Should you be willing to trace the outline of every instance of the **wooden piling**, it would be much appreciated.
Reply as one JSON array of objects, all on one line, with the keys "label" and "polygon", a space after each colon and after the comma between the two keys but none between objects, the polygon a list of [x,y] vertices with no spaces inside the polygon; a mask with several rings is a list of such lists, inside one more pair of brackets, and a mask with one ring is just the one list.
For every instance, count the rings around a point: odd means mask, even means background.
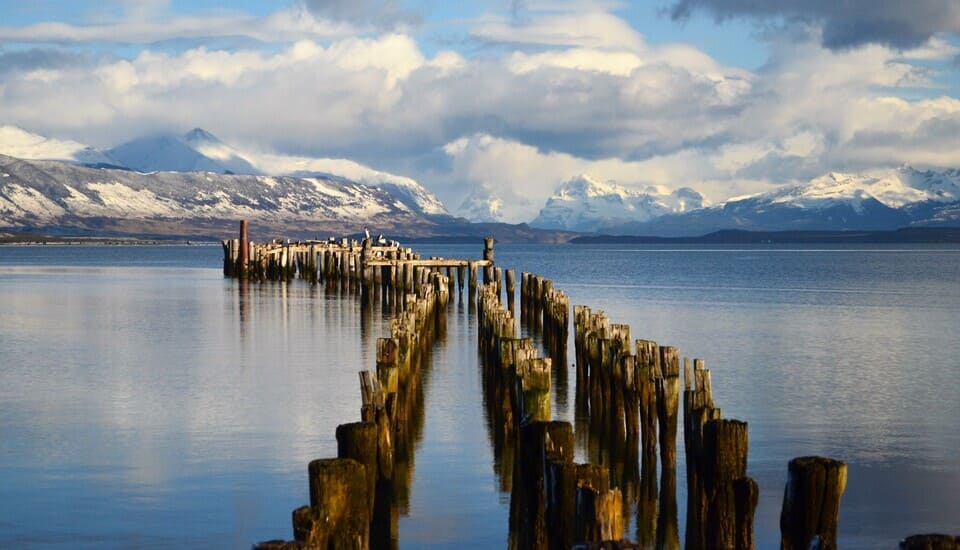
[{"label": "wooden piling", "polygon": [[780,522],[781,530],[781,548],[785,550],[807,550],[815,538],[819,539],[819,548],[826,550],[836,549],[840,499],[845,489],[847,477],[847,468],[844,462],[822,457],[810,456],[795,458],[788,463],[788,478],[785,490]]},{"label": "wooden piling", "polygon": [[511,313],[512,314],[516,315],[515,306],[515,272],[512,268],[505,271],[505,284],[508,308]]},{"label": "wooden piling", "polygon": [[564,462],[571,462],[573,458],[573,428],[568,422],[533,422],[522,427],[518,444],[519,452],[514,479],[514,488],[511,498],[511,526],[516,528],[516,548],[531,549],[545,549],[550,547],[550,534],[547,529],[546,480],[547,457]]},{"label": "wooden piling", "polygon": [[249,259],[249,249],[248,224],[247,220],[241,220],[240,225],[239,250],[237,273],[239,277],[246,277],[246,273]]},{"label": "wooden piling", "polygon": [[338,445],[338,458],[347,458],[355,460],[365,466],[366,494],[368,513],[372,516],[375,500],[375,490],[379,470],[378,459],[378,428],[376,422],[355,422],[336,426],[336,437]]},{"label": "wooden piling", "polygon": [[659,348],[660,354],[660,364],[662,371],[662,377],[657,380],[657,409],[659,425],[659,437],[661,462],[662,468],[675,468],[676,464],[677,419],[678,412],[680,379],[679,350],[673,347],[665,346]]},{"label": "wooden piling", "polygon": [[488,237],[484,239],[484,247],[482,259],[489,262],[491,262],[484,267],[484,285],[496,280],[494,273],[494,268],[493,264],[494,260],[494,237]]},{"label": "wooden piling", "polygon": [[747,423],[736,420],[723,419],[708,421],[704,427],[703,437],[704,455],[704,487],[708,500],[708,508],[705,519],[705,548],[752,548],[752,523],[757,494],[756,483],[746,477],[748,442]]},{"label": "wooden piling", "polygon": [[314,460],[310,463],[308,469],[310,484],[310,505],[296,509],[293,513],[294,539],[310,547],[323,548],[346,548],[362,550],[369,548],[369,530],[370,518],[368,508],[366,471],[362,464],[352,459],[338,458]]}]

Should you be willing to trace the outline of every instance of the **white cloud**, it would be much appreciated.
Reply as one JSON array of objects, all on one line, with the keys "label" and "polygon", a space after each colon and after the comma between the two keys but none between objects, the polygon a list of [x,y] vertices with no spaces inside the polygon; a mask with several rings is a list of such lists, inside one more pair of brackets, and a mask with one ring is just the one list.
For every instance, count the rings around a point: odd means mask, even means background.
[{"label": "white cloud", "polygon": [[263,17],[237,13],[223,12],[199,15],[184,15],[172,17],[148,17],[157,6],[149,2],[138,4],[134,3],[132,11],[127,11],[128,19],[88,25],[75,25],[56,22],[44,22],[22,27],[0,26],[0,42],[43,43],[100,43],[149,44],[161,41],[188,38],[243,37],[265,42],[288,42],[300,39],[320,40],[352,36],[363,30],[349,23],[317,18],[303,6],[295,4],[284,10]]},{"label": "white cloud", "polygon": [[537,12],[530,18],[522,21],[500,16],[488,16],[479,20],[471,31],[472,36],[482,41],[505,44],[618,49],[636,51],[644,50],[645,44],[642,35],[635,30],[624,20],[604,11],[570,11],[561,13],[551,12]]},{"label": "white cloud", "polygon": [[[48,135],[107,146],[148,132],[206,127],[226,140],[255,149],[295,155],[351,158],[368,165],[418,178],[455,207],[467,190],[455,186],[465,183],[502,195],[505,217],[514,221],[529,220],[558,183],[583,172],[631,186],[695,187],[715,201],[836,170],[871,168],[909,162],[939,167],[960,166],[960,100],[951,97],[907,100],[901,90],[934,89],[936,75],[915,60],[948,59],[955,48],[937,38],[916,49],[901,52],[875,45],[840,51],[825,50],[816,36],[804,41],[783,38],[770,43],[770,61],[754,72],[724,65],[689,44],[648,44],[623,20],[590,4],[559,12],[530,5],[514,20],[486,17],[475,24],[473,35],[501,44],[496,53],[470,57],[449,50],[426,55],[413,36],[401,33],[354,35],[357,30],[317,20],[309,13],[286,10],[264,18],[241,18],[238,28],[248,35],[281,40],[288,44],[280,50],[196,48],[174,54],[146,48],[133,58],[84,58],[81,63],[46,51],[9,60],[11,68],[0,82],[0,120]],[[173,30],[165,36],[182,35],[183,29],[226,34],[229,24],[220,16]],[[314,37],[312,26],[352,33],[329,42]],[[125,36],[142,29],[155,40],[164,33],[156,25],[118,29]],[[103,40],[107,30],[68,27],[61,33],[89,32]],[[17,30],[40,39],[37,27]]]}]

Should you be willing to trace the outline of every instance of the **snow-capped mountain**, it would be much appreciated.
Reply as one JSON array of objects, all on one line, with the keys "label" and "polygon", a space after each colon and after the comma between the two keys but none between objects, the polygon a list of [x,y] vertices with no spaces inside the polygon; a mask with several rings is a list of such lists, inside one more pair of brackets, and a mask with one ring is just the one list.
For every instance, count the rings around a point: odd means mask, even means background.
[{"label": "snow-capped mountain", "polygon": [[75,164],[104,166],[119,164],[101,151],[74,141],[50,139],[40,135],[29,132],[19,127],[10,125],[0,125],[0,153],[19,158],[34,160],[58,160]]},{"label": "snow-capped mountain", "polygon": [[504,202],[501,198],[497,197],[482,189],[476,189],[467,196],[462,202],[457,210],[459,215],[473,222],[480,223],[497,223],[503,221],[503,212]]},{"label": "snow-capped mountain", "polygon": [[626,234],[697,235],[722,229],[740,229],[770,231],[789,230],[889,230],[910,225],[954,224],[960,221],[960,171],[953,169],[940,172],[930,170],[920,171],[908,166],[892,169],[874,170],[856,174],[833,172],[804,183],[787,185],[756,195],[731,199],[717,205],[681,214],[665,215],[644,224],[631,224],[623,228]]},{"label": "snow-capped mountain", "polygon": [[286,175],[299,177],[324,176],[332,175],[342,177],[372,187],[381,189],[393,195],[418,212],[428,215],[449,215],[447,209],[435,195],[410,178],[376,170],[351,160],[294,156],[249,152],[244,154],[265,173]]},{"label": "snow-capped mountain", "polygon": [[265,172],[255,167],[243,154],[208,132],[200,128],[195,128],[182,136],[183,141],[193,149],[205,157],[214,161],[226,172],[240,174],[252,174],[257,175]]},{"label": "snow-capped mountain", "polygon": [[683,188],[671,192],[652,186],[640,191],[631,190],[612,182],[601,182],[587,175],[580,175],[562,184],[550,198],[530,225],[547,229],[559,229],[589,232],[612,230],[624,224],[646,222],[669,213],[682,212],[703,207],[704,197],[691,188]]},{"label": "snow-capped mountain", "polygon": [[[778,205],[802,209],[821,209],[839,206],[847,206],[855,211],[861,210],[866,202],[874,200],[890,208],[904,208],[927,202],[944,203],[960,200],[960,174],[955,169],[943,172],[919,171],[905,165],[897,169],[872,171],[859,174],[848,174],[833,172],[802,184],[785,186],[773,191],[752,197],[756,201],[765,203],[770,206]],[[726,203],[739,202],[731,199]]]},{"label": "snow-capped mountain", "polygon": [[173,171],[180,172],[201,171],[234,174],[332,178],[343,178],[388,192],[404,204],[425,215],[448,215],[447,210],[439,199],[413,179],[376,170],[349,160],[295,156],[264,153],[239,149],[225,143],[212,134],[200,128],[196,128],[181,136],[166,134],[143,137],[118,146],[107,152],[110,156],[129,168],[143,172]]},{"label": "snow-capped mountain", "polygon": [[386,192],[340,178],[304,178],[218,174],[210,172],[163,172],[148,174],[126,170],[88,168],[55,161],[31,161],[0,155],[0,227],[69,227],[137,233],[151,232],[185,234],[207,231],[214,233],[232,232],[236,220],[247,219],[262,226],[285,230],[296,228],[313,231],[361,231],[365,226],[386,229],[430,223]]}]

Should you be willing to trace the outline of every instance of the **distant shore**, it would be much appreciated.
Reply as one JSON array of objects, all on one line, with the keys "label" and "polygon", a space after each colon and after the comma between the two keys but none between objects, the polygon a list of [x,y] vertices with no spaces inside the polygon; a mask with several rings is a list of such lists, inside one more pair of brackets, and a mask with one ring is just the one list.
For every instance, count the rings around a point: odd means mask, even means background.
[{"label": "distant shore", "polygon": [[126,237],[82,236],[49,236],[32,234],[0,232],[0,246],[21,246],[56,245],[60,246],[75,245],[93,245],[112,246],[125,245],[129,246],[168,245],[206,245],[219,244],[211,240],[193,240],[181,238],[172,238],[168,239],[154,238]]},{"label": "distant shore", "polygon": [[682,237],[631,236],[621,236],[599,235],[577,237],[568,242],[572,244],[915,244],[960,243],[960,227],[933,227],[929,228],[908,228],[886,231],[780,231],[771,232],[736,230],[723,230],[700,236]]},{"label": "distant shore", "polygon": [[[517,226],[505,226],[501,224],[489,224],[486,233],[505,243],[562,244],[584,245],[589,244],[938,244],[960,244],[960,227],[924,227],[889,230],[864,230],[820,231],[814,230],[772,231],[723,230],[697,236],[676,236],[672,237],[654,236],[578,234],[562,231],[541,230],[517,233]],[[0,230],[0,245],[215,245],[221,241],[211,236],[190,237],[171,235],[48,235]],[[479,234],[465,234],[457,232],[450,235],[410,236],[396,235],[404,244],[462,244],[479,242],[483,237]],[[512,228],[513,232],[503,231],[503,227]]]}]

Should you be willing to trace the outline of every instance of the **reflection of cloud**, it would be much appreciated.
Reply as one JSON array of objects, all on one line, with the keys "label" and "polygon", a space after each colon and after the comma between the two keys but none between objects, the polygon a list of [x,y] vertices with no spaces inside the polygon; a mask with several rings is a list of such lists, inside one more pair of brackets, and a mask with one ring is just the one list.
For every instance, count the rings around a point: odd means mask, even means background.
[{"label": "reflection of cloud", "polygon": [[[18,285],[15,293],[0,279],[5,314],[0,321],[0,359],[19,368],[4,368],[4,408],[26,424],[10,428],[26,435],[17,447],[21,459],[65,469],[109,464],[111,483],[122,478],[135,494],[161,496],[169,491],[174,479],[218,469],[305,471],[308,460],[336,453],[335,425],[356,418],[360,404],[357,371],[371,367],[376,349],[364,349],[359,335],[360,313],[352,298],[324,300],[307,285],[290,284],[285,301],[279,295],[280,285],[252,285],[247,308],[256,325],[242,339],[238,289],[214,270],[201,271],[198,279],[178,279],[160,271],[109,269],[92,272],[59,268],[46,273],[31,271],[31,285]],[[381,334],[389,329],[374,318],[374,330]],[[20,438],[5,428],[12,441]]]}]

